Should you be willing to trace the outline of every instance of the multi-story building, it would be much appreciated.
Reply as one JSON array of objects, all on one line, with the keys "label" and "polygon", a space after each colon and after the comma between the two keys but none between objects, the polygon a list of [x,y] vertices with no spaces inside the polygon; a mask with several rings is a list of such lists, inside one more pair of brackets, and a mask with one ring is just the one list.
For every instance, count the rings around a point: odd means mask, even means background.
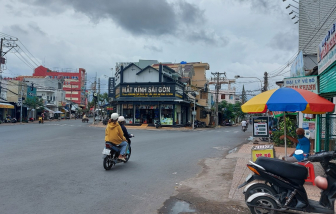
[{"label": "multi-story building", "polygon": [[[236,98],[238,98],[236,94],[236,90],[235,87],[231,88],[230,87],[227,89],[223,89],[219,90],[218,97],[218,102],[226,101],[228,103],[235,104],[237,100]],[[210,92],[213,97],[212,101],[216,101],[216,93],[218,93],[214,90],[210,90]]]},{"label": "multi-story building", "polygon": [[117,112],[124,116],[127,124],[155,124],[156,121],[160,121],[162,125],[182,125],[186,124],[188,120],[187,116],[190,109],[189,101],[184,95],[185,85],[172,75],[176,72],[174,70],[166,66],[160,65],[158,69],[149,66],[142,68],[133,63],[132,63],[125,67],[120,66],[120,69],[116,69],[118,72],[115,77],[115,100],[117,103]]},{"label": "multi-story building", "polygon": [[43,99],[44,106],[53,111],[57,111],[59,107],[65,106],[65,91],[63,91],[63,80],[61,77],[57,79],[52,79],[49,77],[27,76],[23,78],[28,82],[32,91],[36,88],[36,96]]},{"label": "multi-story building", "polygon": [[86,73],[85,69],[81,68],[79,68],[78,72],[72,71],[71,72],[67,71],[53,71],[49,69],[42,66],[38,66],[34,71],[33,76],[37,76],[50,77],[50,79],[57,79],[61,78],[64,80],[63,89],[65,92],[65,99],[79,105],[81,107],[85,107],[86,101],[86,93],[85,95],[86,87]]},{"label": "multi-story building", "polygon": [[[6,91],[6,101],[10,103],[13,107],[8,107],[7,105],[7,109],[4,110],[3,116],[4,118],[4,115],[8,114],[12,117],[14,117],[18,120],[20,120],[21,114],[21,106],[22,102],[18,101],[22,99],[26,99],[27,95],[27,87],[26,83],[21,80],[23,79],[15,78],[4,78],[2,84],[2,90]],[[24,106],[22,106],[22,116],[23,118],[27,117],[27,108]]]},{"label": "multi-story building", "polygon": [[[200,121],[205,122],[208,126],[210,123],[210,114],[211,104],[209,100],[208,92],[209,86],[207,83],[206,75],[206,71],[210,69],[209,63],[195,62],[186,63],[188,62],[183,62],[181,63],[163,63],[163,65],[171,68],[176,71],[175,75],[179,75],[182,82],[186,83],[187,87],[187,92],[196,91],[196,98],[197,102],[195,107],[196,113],[196,119]],[[159,64],[154,64],[153,67],[158,69]],[[192,102],[191,107],[192,111],[194,107]]]}]

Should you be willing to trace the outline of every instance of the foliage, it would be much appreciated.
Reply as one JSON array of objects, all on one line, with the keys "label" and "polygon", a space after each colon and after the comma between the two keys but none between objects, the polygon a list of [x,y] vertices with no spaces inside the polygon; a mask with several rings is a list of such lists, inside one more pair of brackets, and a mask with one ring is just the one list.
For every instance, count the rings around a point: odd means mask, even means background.
[{"label": "foliage", "polygon": [[218,104],[218,110],[222,112],[223,114],[223,118],[226,120],[232,120],[236,121],[236,119],[240,118],[244,118],[244,115],[246,115],[242,112],[241,107],[242,104],[239,102],[237,102],[234,104],[229,103],[225,100]]},{"label": "foliage", "polygon": [[243,104],[247,101],[247,97],[246,92],[244,88],[244,84],[243,86],[242,93],[242,97],[241,101],[242,99],[242,104]]},{"label": "foliage", "polygon": [[[284,135],[284,121],[282,120],[279,124],[279,129],[276,131],[272,132],[273,141],[274,141],[276,146],[284,146],[284,140],[280,140],[279,137],[282,135]],[[287,117],[286,119],[285,117],[286,125],[286,135],[289,136],[296,138],[296,126],[295,121]],[[289,147],[293,146],[293,144],[287,137],[287,146]]]},{"label": "foliage", "polygon": [[105,91],[105,93],[99,95],[99,99],[98,102],[99,106],[102,106],[106,104],[107,102],[108,104],[108,98],[109,100],[108,95]]},{"label": "foliage", "polygon": [[28,116],[32,110],[33,109],[37,109],[39,106],[42,110],[44,109],[43,100],[42,98],[34,97],[30,98],[25,99],[25,105],[30,108],[29,109]]}]

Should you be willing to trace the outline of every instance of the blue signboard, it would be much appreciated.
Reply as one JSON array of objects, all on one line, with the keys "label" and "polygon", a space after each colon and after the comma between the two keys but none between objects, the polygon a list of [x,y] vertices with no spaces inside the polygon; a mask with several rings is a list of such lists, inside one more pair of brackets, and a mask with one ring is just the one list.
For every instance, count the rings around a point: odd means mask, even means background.
[{"label": "blue signboard", "polygon": [[27,98],[31,98],[30,99],[36,96],[36,87],[30,88],[32,87],[28,87],[27,90]]}]

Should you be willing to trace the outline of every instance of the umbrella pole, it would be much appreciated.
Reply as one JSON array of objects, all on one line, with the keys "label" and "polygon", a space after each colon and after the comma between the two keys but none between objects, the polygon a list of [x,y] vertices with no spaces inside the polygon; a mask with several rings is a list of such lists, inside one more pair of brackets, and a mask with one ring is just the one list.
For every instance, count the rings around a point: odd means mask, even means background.
[{"label": "umbrella pole", "polygon": [[287,141],[286,138],[287,140],[286,135],[286,126],[285,115],[285,111],[283,115],[284,125],[284,135],[285,149],[285,157],[287,157]]}]

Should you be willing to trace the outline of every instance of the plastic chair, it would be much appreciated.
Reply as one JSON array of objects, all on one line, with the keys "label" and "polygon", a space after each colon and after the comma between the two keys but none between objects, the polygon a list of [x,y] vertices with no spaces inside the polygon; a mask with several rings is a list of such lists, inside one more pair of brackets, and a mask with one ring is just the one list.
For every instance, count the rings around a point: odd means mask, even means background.
[{"label": "plastic chair", "polygon": [[308,175],[306,180],[305,178],[305,182],[311,182],[315,187],[315,178],[314,165],[312,163],[308,162],[309,163],[305,162],[298,162],[298,164],[305,166],[308,170]]}]

